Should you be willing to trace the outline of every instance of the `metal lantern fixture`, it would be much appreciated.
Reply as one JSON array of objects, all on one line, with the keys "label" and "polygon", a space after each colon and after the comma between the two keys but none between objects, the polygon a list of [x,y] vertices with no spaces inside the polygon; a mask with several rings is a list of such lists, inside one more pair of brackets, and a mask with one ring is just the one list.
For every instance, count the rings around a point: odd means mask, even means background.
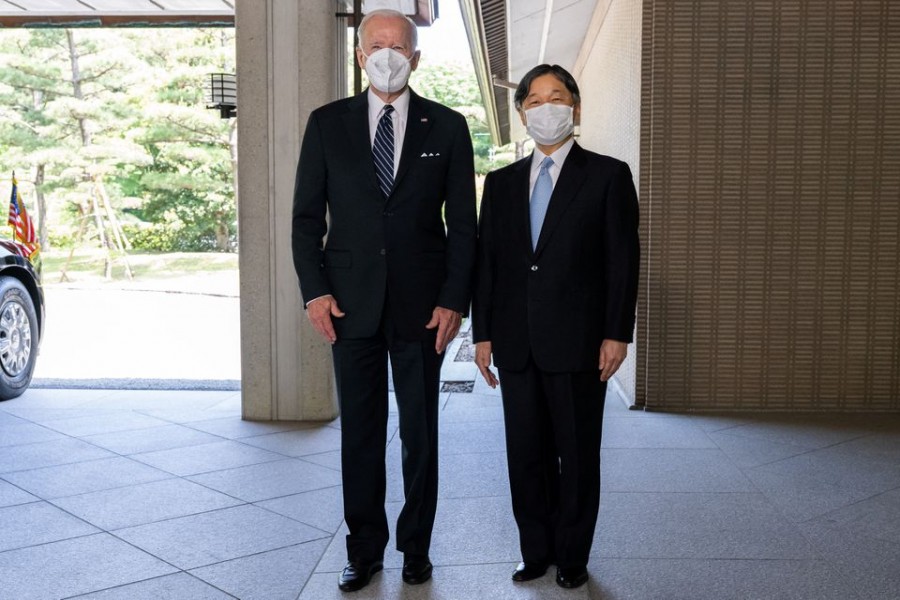
[{"label": "metal lantern fixture", "polygon": [[208,100],[206,108],[211,109],[219,109],[221,118],[230,118],[236,116],[237,99],[236,98],[236,75],[225,73],[213,73],[209,75]]}]

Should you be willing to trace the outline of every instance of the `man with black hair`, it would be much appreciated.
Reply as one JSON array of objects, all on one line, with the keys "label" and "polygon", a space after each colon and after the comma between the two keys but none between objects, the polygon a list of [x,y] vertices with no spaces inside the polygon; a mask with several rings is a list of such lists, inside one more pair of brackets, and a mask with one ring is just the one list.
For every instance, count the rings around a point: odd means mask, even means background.
[{"label": "man with black hair", "polygon": [[[606,382],[622,364],[633,334],[639,265],[638,204],[631,172],[625,162],[584,150],[572,137],[581,107],[577,83],[564,68],[547,64],[535,67],[522,79],[515,93],[515,104],[536,148],[531,156],[487,175],[481,207],[472,319],[478,369],[491,387],[501,384],[513,509],[518,527],[523,560],[511,576],[518,583],[542,577],[552,563],[557,566],[556,583],[565,588],[579,587],[588,580],[587,566],[599,507],[600,481],[600,446]],[[500,381],[490,369],[492,356]]]}]

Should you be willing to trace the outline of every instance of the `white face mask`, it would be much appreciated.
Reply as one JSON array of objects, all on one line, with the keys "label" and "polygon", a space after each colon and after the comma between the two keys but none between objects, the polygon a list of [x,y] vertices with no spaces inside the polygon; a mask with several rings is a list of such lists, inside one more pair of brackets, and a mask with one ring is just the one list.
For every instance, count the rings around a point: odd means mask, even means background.
[{"label": "white face mask", "polygon": [[398,51],[391,48],[384,48],[367,55],[363,53],[367,58],[365,70],[372,86],[379,91],[386,93],[392,93],[402,89],[406,86],[411,72],[411,62],[412,58],[408,58]]},{"label": "white face mask", "polygon": [[574,106],[550,103],[548,102],[525,111],[526,125],[527,132],[536,143],[547,146],[553,145],[563,140],[574,132]]}]

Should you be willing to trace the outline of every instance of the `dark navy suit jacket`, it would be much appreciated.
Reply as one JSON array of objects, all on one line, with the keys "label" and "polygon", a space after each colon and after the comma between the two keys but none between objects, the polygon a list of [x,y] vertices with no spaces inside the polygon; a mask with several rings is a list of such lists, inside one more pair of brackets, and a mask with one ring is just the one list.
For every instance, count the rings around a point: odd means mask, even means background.
[{"label": "dark navy suit jacket", "polygon": [[367,91],[359,95],[323,106],[311,113],[304,136],[297,171],[293,205],[292,250],[304,302],[331,293],[347,316],[333,320],[338,338],[363,338],[373,336],[379,327],[386,297],[396,332],[408,341],[422,340],[436,305],[466,314],[470,303],[477,229],[474,189],[473,152],[466,120],[460,113],[411,93],[404,141],[393,191],[385,200],[377,184],[369,132]]},{"label": "dark navy suit jacket", "polygon": [[632,175],[625,162],[584,150],[576,143],[565,160],[553,191],[536,249],[532,250],[529,213],[530,156],[487,175],[480,216],[476,279],[472,311],[474,341],[492,341],[493,362],[500,369],[521,370],[531,354],[538,368],[550,372],[597,371],[602,340],[632,341],[639,270],[638,205]]}]

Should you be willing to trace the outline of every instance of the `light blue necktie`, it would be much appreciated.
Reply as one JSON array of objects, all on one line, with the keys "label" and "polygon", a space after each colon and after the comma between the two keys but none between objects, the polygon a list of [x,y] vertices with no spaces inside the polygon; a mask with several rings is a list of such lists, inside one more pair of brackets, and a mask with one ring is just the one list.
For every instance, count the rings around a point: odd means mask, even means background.
[{"label": "light blue necktie", "polygon": [[542,161],[538,175],[531,195],[530,204],[530,215],[532,242],[533,249],[535,249],[553,190],[553,183],[548,169],[554,164],[553,159],[548,156]]},{"label": "light blue necktie", "polygon": [[373,155],[377,180],[385,199],[389,197],[393,187],[394,179],[394,149],[395,142],[392,115],[394,108],[391,104],[385,104],[383,114],[378,123],[373,146]]}]

